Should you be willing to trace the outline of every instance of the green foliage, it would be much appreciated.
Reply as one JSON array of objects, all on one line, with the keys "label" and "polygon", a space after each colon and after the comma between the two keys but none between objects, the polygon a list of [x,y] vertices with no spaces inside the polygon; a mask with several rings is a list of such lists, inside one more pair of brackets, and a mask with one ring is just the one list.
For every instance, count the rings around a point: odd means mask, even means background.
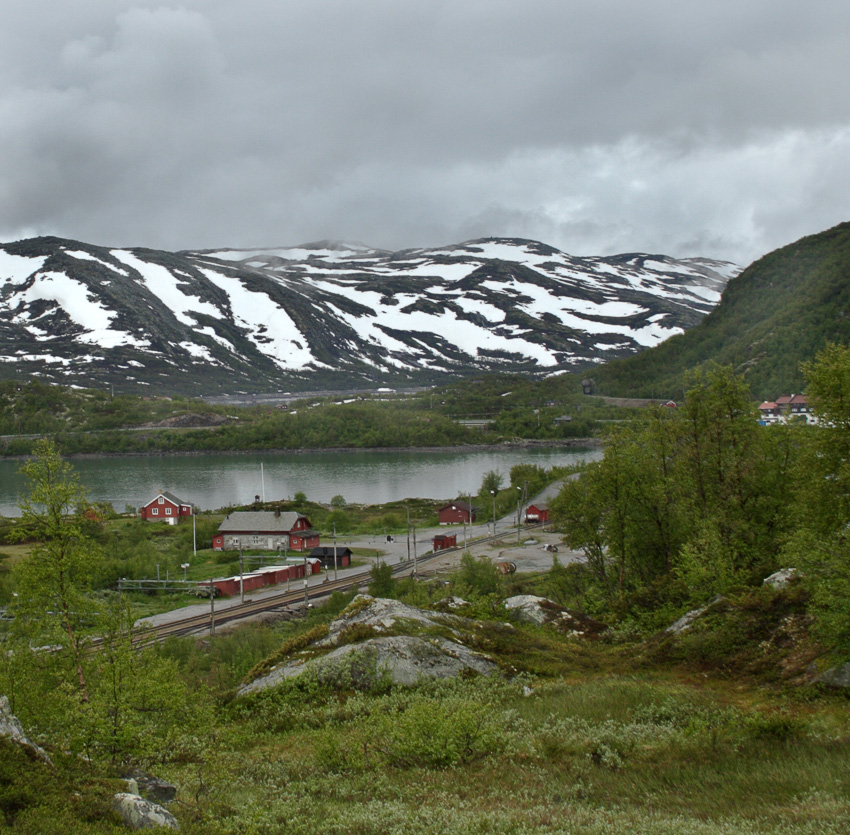
[{"label": "green foliage", "polygon": [[469,598],[480,598],[498,594],[502,589],[502,576],[491,560],[487,556],[475,557],[467,551],[461,558],[459,568],[452,575],[451,579],[453,592],[460,597]]},{"label": "green foliage", "polygon": [[633,357],[609,362],[593,372],[601,393],[636,397],[681,398],[686,373],[709,362],[729,365],[741,373],[758,398],[773,399],[782,393],[801,392],[804,383],[801,362],[811,361],[827,342],[850,344],[850,320],[843,314],[850,306],[850,285],[846,280],[850,256],[850,223],[843,223],[831,229],[808,237],[763,256],[726,285],[720,304],[695,327]]},{"label": "green foliage", "polygon": [[338,494],[331,498],[330,502],[330,506],[335,509],[340,509],[344,508],[347,504],[345,499],[342,495]]},{"label": "green foliage", "polygon": [[481,485],[478,492],[478,496],[483,499],[489,499],[493,493],[497,493],[501,490],[503,482],[503,474],[498,470],[490,470],[484,474]]},{"label": "green foliage", "polygon": [[810,392],[820,425],[806,433],[807,447],[795,474],[798,491],[796,506],[796,528],[784,547],[785,563],[799,567],[812,594],[812,607],[817,616],[814,632],[829,646],[835,648],[844,659],[850,657],[850,540],[847,535],[850,516],[850,373],[850,348],[829,344],[805,370],[810,380]]},{"label": "green foliage", "polygon": [[300,651],[314,642],[323,639],[328,633],[328,628],[326,624],[319,624],[304,632],[289,639],[273,653],[255,665],[244,677],[244,682],[250,682],[270,672],[273,668],[296,652]]},{"label": "green foliage", "polygon": [[396,582],[393,576],[393,571],[392,566],[388,563],[382,561],[373,563],[370,572],[369,594],[374,597],[391,598],[395,597],[395,590]]},{"label": "green foliage", "polygon": [[[718,368],[694,374],[682,407],[647,411],[641,420],[611,430],[603,460],[588,467],[582,477],[568,482],[550,508],[570,547],[584,550],[587,568],[599,589],[612,600],[615,596],[623,600],[643,588],[666,589],[661,598],[701,602],[707,594],[723,592],[742,582],[761,577],[774,566],[782,536],[788,521],[790,468],[796,451],[789,430],[767,431],[757,424],[745,384],[728,369]],[[684,581],[685,597],[680,599],[681,589],[663,578],[672,576]],[[658,605],[658,595],[651,594],[647,605]]]},{"label": "green foliage", "polygon": [[29,479],[30,491],[20,501],[21,519],[15,535],[22,539],[37,540],[28,557],[16,564],[14,573],[18,595],[14,611],[13,629],[19,639],[60,648],[62,652],[56,652],[57,666],[66,674],[59,679],[63,687],[73,691],[84,701],[88,700],[86,677],[83,667],[84,639],[96,627],[96,607],[88,594],[100,555],[95,543],[85,535],[82,511],[86,505],[84,493],[70,466],[62,460],[52,442],[40,441],[36,446],[36,457],[23,465],[20,471]]},{"label": "green foliage", "polygon": [[393,693],[370,702],[369,719],[362,731],[365,756],[379,759],[382,764],[397,768],[438,768],[459,765],[503,749],[506,737],[493,704],[471,693],[460,692],[454,687],[442,687],[411,694]]}]

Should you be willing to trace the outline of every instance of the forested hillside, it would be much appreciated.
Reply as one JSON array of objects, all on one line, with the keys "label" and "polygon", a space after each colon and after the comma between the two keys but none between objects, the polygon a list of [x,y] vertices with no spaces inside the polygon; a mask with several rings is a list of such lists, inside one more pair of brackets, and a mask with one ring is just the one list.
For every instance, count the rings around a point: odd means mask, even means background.
[{"label": "forested hillside", "polygon": [[719,305],[695,327],[633,357],[610,362],[593,372],[600,393],[612,395],[679,398],[683,392],[683,373],[709,361],[730,365],[748,382],[754,398],[772,399],[781,393],[802,392],[804,381],[799,364],[810,359],[829,342],[850,344],[850,223],[844,223],[828,230],[802,239],[759,259],[726,285]]}]

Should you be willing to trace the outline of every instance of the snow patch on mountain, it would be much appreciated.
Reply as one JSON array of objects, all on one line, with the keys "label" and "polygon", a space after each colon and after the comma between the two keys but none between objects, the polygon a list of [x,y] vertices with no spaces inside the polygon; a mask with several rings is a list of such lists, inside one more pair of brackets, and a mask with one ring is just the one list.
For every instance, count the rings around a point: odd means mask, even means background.
[{"label": "snow patch on mountain", "polygon": [[497,370],[547,374],[596,364],[653,345],[692,326],[715,305],[728,278],[740,271],[734,265],[699,258],[680,260],[638,253],[601,257],[574,257],[539,242],[506,238],[481,239],[445,247],[394,252],[330,241],[292,247],[171,253],[139,249],[107,249],[52,237],[0,245],[0,329],[7,344],[0,344],[7,361],[25,363],[29,373],[63,367],[63,382],[74,383],[75,368],[87,384],[118,370],[125,381],[128,368],[138,369],[136,382],[185,389],[181,382],[202,378],[223,390],[302,386],[326,373],[353,385],[432,381],[443,377]]}]

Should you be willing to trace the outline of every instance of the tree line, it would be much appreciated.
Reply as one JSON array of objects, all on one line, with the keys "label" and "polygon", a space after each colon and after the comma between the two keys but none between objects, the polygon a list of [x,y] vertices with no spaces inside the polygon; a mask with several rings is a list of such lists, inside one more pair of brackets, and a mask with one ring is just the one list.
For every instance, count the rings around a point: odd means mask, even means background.
[{"label": "tree line", "polygon": [[609,432],[603,460],[589,465],[580,479],[567,483],[551,507],[567,543],[585,554],[585,563],[557,570],[569,595],[596,613],[615,613],[621,618],[658,628],[684,607],[742,587],[760,585],[764,577],[781,567],[797,567],[810,594],[820,637],[847,653],[850,647],[850,348],[831,344],[803,368],[818,423],[762,426],[745,381],[728,367],[716,366],[690,373],[684,400],[677,409],[657,408]]}]

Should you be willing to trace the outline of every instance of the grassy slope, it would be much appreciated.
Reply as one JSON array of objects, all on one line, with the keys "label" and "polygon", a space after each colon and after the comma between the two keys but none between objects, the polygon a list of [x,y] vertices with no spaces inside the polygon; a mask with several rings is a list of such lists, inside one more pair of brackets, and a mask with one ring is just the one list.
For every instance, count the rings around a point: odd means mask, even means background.
[{"label": "grassy slope", "polygon": [[695,328],[637,356],[609,363],[595,373],[601,393],[628,396],[681,396],[683,373],[709,360],[730,365],[744,374],[757,398],[770,398],[802,390],[804,383],[799,365],[810,358],[828,342],[850,343],[850,223],[845,223],[818,234],[809,236],[760,258],[727,285],[720,304]]},{"label": "grassy slope", "polygon": [[[530,625],[504,626],[505,612],[478,621],[479,643],[522,675],[513,681],[460,680],[394,692],[355,694],[292,686],[248,699],[221,700],[206,755],[199,760],[179,756],[152,769],[181,787],[175,811],[186,833],[375,833],[595,833],[845,833],[850,825],[850,779],[846,766],[850,726],[845,695],[781,683],[773,672],[794,654],[777,636],[806,601],[798,592],[748,592],[703,621],[686,641],[659,636],[647,642],[579,641]],[[96,779],[76,762],[59,760],[55,773],[17,753],[0,772],[0,810],[12,831],[119,832],[107,808],[109,792],[121,790],[117,781]],[[251,626],[197,645],[191,638],[169,645],[187,673],[223,692],[283,640],[297,653],[301,635],[326,619],[318,609],[304,622],[272,627]],[[705,651],[718,643],[723,653]],[[483,617],[489,603],[475,610]]]}]

